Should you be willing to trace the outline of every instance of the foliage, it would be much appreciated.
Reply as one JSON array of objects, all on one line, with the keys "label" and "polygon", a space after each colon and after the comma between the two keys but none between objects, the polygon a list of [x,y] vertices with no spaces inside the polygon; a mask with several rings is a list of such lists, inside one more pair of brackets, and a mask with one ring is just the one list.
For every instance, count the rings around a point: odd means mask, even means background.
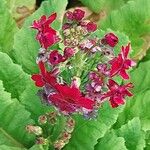
[{"label": "foliage", "polygon": [[[120,149],[139,150],[145,149],[148,150],[150,147],[149,143],[150,139],[150,112],[149,108],[150,104],[150,57],[148,49],[150,44],[147,41],[150,35],[150,26],[149,22],[150,14],[150,0],[138,0],[130,1],[125,4],[125,1],[121,0],[113,0],[109,1],[105,0],[95,0],[94,2],[90,0],[81,0],[81,2],[95,12],[98,13],[104,9],[109,12],[107,17],[99,22],[100,25],[99,30],[96,34],[100,37],[109,31],[114,31],[119,37],[120,43],[115,51],[119,50],[121,45],[131,41],[133,53],[132,52],[132,57],[138,60],[143,57],[143,53],[147,52],[146,55],[131,72],[131,80],[135,85],[133,92],[135,96],[132,99],[128,100],[126,106],[118,109],[111,109],[107,103],[103,106],[99,113],[99,117],[95,120],[85,120],[79,116],[75,116],[76,126],[71,139],[69,143],[65,146],[64,150],[85,150],[97,150],[101,149],[112,150]],[[22,1],[16,0],[17,1],[0,0],[0,71],[0,150],[24,150],[30,148],[30,150],[44,150],[44,146],[34,145],[34,141],[35,137],[27,133],[25,130],[26,125],[37,121],[38,116],[50,111],[49,107],[42,104],[39,98],[34,94],[38,91],[30,80],[30,75],[33,73],[37,73],[38,71],[35,61],[36,56],[39,46],[34,39],[35,33],[29,27],[33,21],[44,14],[49,15],[53,12],[58,12],[57,22],[52,24],[55,29],[60,29],[63,17],[67,4],[67,0],[50,0],[44,1],[39,9],[34,12],[31,16],[27,18],[22,28],[18,29],[13,18],[19,15],[13,13],[18,6],[26,5],[31,9],[33,5],[33,1],[27,1],[26,4]],[[59,127],[63,125],[63,121],[60,120],[53,132],[56,136],[60,131]],[[11,5],[13,1],[16,5]]]}]

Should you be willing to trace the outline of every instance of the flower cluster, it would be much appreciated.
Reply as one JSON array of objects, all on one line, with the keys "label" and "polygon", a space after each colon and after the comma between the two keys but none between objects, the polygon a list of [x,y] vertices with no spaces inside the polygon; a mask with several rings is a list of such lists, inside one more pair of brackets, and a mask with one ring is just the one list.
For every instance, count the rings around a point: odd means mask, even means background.
[{"label": "flower cluster", "polygon": [[[33,22],[32,28],[38,30],[36,38],[39,42],[41,46],[36,61],[38,65],[40,73],[32,75],[32,80],[34,80],[36,86],[42,87],[40,94],[44,102],[55,107],[58,112],[65,115],[70,115],[73,113],[78,113],[82,114],[88,118],[94,117],[97,111],[105,100],[109,101],[112,107],[117,107],[125,103],[125,96],[132,96],[132,94],[129,90],[133,87],[132,83],[122,84],[117,83],[116,78],[118,76],[122,78],[122,80],[128,80],[129,78],[127,71],[136,64],[130,59],[128,57],[130,50],[130,43],[126,46],[122,46],[120,53],[116,56],[114,52],[114,47],[118,44],[119,40],[117,36],[113,33],[108,33],[103,37],[99,38],[93,34],[97,29],[97,25],[90,21],[85,19],[85,12],[79,9],[75,9],[74,11],[66,11],[64,19],[62,29],[59,33],[53,29],[50,25],[56,18],[56,13],[54,13],[47,18],[43,15],[40,19]],[[58,49],[54,49],[53,44],[57,45]],[[92,66],[90,60],[95,60]],[[61,43],[61,47],[60,49],[58,43]],[[55,143],[56,145],[59,143]]]}]

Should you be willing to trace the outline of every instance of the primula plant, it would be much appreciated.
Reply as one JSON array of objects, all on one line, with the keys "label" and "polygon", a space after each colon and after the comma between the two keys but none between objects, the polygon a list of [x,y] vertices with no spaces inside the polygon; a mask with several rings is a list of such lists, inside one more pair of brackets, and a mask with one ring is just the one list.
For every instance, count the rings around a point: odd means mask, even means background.
[{"label": "primula plant", "polygon": [[33,0],[27,1],[15,0],[0,0],[0,104],[0,150],[149,150],[150,148],[150,77],[150,46],[149,42],[150,36],[150,0],[55,0]]},{"label": "primula plant", "polygon": [[[40,88],[38,92],[42,102],[50,107],[54,107],[56,111],[39,116],[39,125],[47,124],[50,125],[56,122],[57,115],[62,116],[66,118],[66,124],[64,128],[56,141],[51,141],[51,136],[48,130],[44,131],[44,127],[40,126],[27,125],[27,131],[36,135],[36,143],[46,145],[52,144],[57,149],[61,149],[68,143],[75,126],[75,121],[72,117],[73,114],[80,114],[86,119],[97,119],[98,111],[106,100],[110,102],[110,106],[114,108],[125,103],[126,96],[130,97],[134,95],[129,91],[134,85],[130,82],[126,84],[123,83],[124,80],[129,80],[128,69],[135,65],[135,62],[128,58],[129,53],[131,49],[130,43],[122,47],[118,55],[115,55],[114,51],[114,47],[118,44],[119,40],[117,36],[113,33],[107,33],[103,38],[99,38],[93,34],[97,29],[97,25],[89,20],[84,19],[85,13],[82,9],[76,9],[73,11],[66,11],[62,28],[59,33],[51,27],[51,23],[57,18],[57,13],[54,13],[47,17],[44,15],[38,20],[34,21],[31,27],[32,28],[37,30],[36,40],[38,41],[40,46],[36,61],[40,73],[32,75],[32,79],[35,83],[36,86]],[[54,45],[60,45],[64,48],[61,52],[59,48],[55,49]],[[117,77],[121,77],[122,81],[121,83],[117,83]],[[95,60],[89,68],[89,66],[91,59]],[[66,76],[64,72],[67,72],[67,78]]]}]

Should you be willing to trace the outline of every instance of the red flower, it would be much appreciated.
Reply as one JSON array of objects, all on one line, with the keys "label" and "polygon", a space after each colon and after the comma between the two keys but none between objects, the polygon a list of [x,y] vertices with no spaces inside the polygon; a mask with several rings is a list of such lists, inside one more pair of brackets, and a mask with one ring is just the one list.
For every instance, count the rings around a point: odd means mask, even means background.
[{"label": "red flower", "polygon": [[76,109],[84,107],[85,108],[91,110],[93,109],[94,101],[93,101],[90,99],[83,97],[82,94],[79,89],[73,86],[74,87],[70,87],[66,85],[61,85],[57,84],[55,87],[55,88],[57,92],[58,93],[53,94],[49,96],[49,101],[52,103],[62,111],[66,112],[71,113],[76,111]]},{"label": "red flower", "polygon": [[46,17],[44,14],[40,19],[41,20],[36,20],[34,21],[32,26],[30,26],[34,29],[38,30],[38,35],[37,33],[36,39],[39,40],[40,43],[42,47],[46,48],[46,49],[50,46],[57,42],[58,40],[57,35],[56,37],[56,32],[52,27],[51,29],[50,25],[56,18],[56,13],[55,13],[51,15],[47,18]]},{"label": "red flower", "polygon": [[120,105],[124,104],[124,100],[125,96],[129,96],[130,97],[134,95],[128,91],[128,88],[133,88],[133,87],[132,83],[129,83],[125,85],[119,85],[113,80],[109,79],[109,83],[108,85],[109,91],[105,94],[103,95],[102,99],[109,97],[110,98],[109,100],[111,104],[112,107],[115,108],[113,107],[118,107]]},{"label": "red flower", "polygon": [[57,72],[56,69],[51,72],[47,72],[44,64],[41,60],[38,65],[40,70],[40,74],[33,74],[31,78],[35,81],[35,85],[39,87],[43,87],[46,83],[51,84],[49,85],[54,86],[56,83],[56,77],[54,77],[58,74],[58,70]]},{"label": "red flower", "polygon": [[125,79],[129,79],[129,76],[126,72],[126,70],[135,65],[135,64],[136,63],[131,60],[127,58],[130,48],[130,44],[129,43],[126,47],[122,47],[121,55],[120,53],[117,58],[116,56],[112,61],[110,61],[111,66],[110,75],[112,77],[118,74],[121,75],[122,78]]},{"label": "red flower", "polygon": [[86,25],[88,32],[93,32],[97,29],[97,25],[94,23],[92,22],[90,22]]},{"label": "red flower", "polygon": [[109,46],[114,47],[115,47],[115,46],[118,42],[118,37],[116,36],[112,33],[108,33],[107,35],[106,33],[104,40],[103,38],[104,42],[106,42]]},{"label": "red flower", "polygon": [[59,64],[59,63],[64,61],[64,59],[62,55],[60,54],[59,53],[57,50],[55,50],[51,52],[49,56],[49,61],[52,65],[56,65]]}]

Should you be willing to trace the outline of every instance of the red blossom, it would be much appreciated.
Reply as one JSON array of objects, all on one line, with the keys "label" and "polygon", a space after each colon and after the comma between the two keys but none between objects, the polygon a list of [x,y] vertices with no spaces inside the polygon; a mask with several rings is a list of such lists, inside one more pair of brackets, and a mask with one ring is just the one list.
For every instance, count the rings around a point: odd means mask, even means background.
[{"label": "red blossom", "polygon": [[58,84],[55,86],[56,92],[57,90],[56,94],[53,94],[49,96],[49,101],[51,102],[63,112],[63,111],[66,112],[71,113],[76,111],[76,109],[84,107],[82,108],[85,108],[91,110],[93,109],[94,101],[90,99],[83,97],[82,94],[78,88],[74,87],[70,87],[66,85],[62,85]]},{"label": "red blossom", "polygon": [[105,43],[106,41],[106,45],[107,44],[112,47],[115,47],[118,42],[118,37],[116,36],[112,33],[107,33],[109,34],[106,34],[104,39],[101,41]]},{"label": "red blossom", "polygon": [[49,61],[52,65],[56,65],[66,60],[64,58],[57,50],[53,50],[50,54],[49,57]]},{"label": "red blossom", "polygon": [[51,15],[47,18],[46,17],[44,14],[39,20],[36,20],[34,21],[32,26],[30,26],[34,29],[38,30],[38,32],[36,38],[40,43],[42,47],[43,47],[47,49],[48,47],[52,45],[58,41],[58,37],[56,36],[56,32],[52,27],[51,29],[50,25],[56,18],[56,13],[55,13]]},{"label": "red blossom", "polygon": [[122,49],[120,54],[111,61],[110,62],[111,66],[110,75],[112,77],[118,74],[124,79],[129,79],[129,75],[126,73],[126,69],[127,70],[131,67],[135,65],[135,63],[131,60],[127,58],[130,48],[130,44],[129,44],[125,47],[122,46]]},{"label": "red blossom", "polygon": [[102,99],[109,97],[110,98],[109,100],[111,104],[112,107],[115,108],[113,107],[118,107],[120,105],[124,104],[124,103],[125,99],[124,101],[125,96],[129,96],[130,97],[134,95],[127,89],[132,88],[133,88],[133,87],[132,83],[129,83],[125,85],[118,85],[114,80],[110,79],[109,80],[108,86],[109,90],[106,94],[104,94]]},{"label": "red blossom", "polygon": [[38,74],[33,74],[31,78],[35,81],[35,85],[39,87],[43,87],[46,83],[51,84],[49,85],[54,86],[56,83],[56,77],[54,77],[58,74],[58,70],[57,72],[56,69],[51,72],[46,71],[46,69],[44,64],[41,60],[38,64],[40,71],[40,73]]}]

